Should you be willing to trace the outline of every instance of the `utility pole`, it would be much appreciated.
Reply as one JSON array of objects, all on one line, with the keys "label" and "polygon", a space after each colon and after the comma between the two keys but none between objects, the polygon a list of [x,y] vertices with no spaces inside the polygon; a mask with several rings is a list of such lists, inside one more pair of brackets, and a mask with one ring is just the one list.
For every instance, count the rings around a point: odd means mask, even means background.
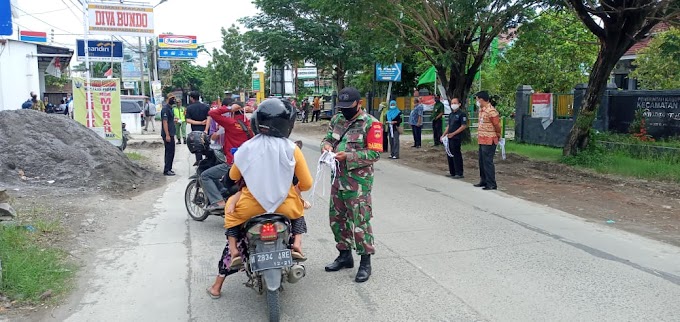
[{"label": "utility pole", "polygon": [[88,5],[87,0],[82,1],[83,8],[84,30],[84,43],[85,65],[86,78],[85,87],[85,94],[86,114],[87,112],[86,121],[87,127],[94,127],[95,125],[94,121],[93,108],[91,100],[91,85],[90,72],[89,49],[89,42],[88,40],[89,26]]},{"label": "utility pole", "polygon": [[142,43],[141,38],[143,37],[138,37],[139,54],[140,74],[140,78],[141,95],[143,96],[145,95],[144,72],[144,59],[143,55],[144,51],[142,51]]}]

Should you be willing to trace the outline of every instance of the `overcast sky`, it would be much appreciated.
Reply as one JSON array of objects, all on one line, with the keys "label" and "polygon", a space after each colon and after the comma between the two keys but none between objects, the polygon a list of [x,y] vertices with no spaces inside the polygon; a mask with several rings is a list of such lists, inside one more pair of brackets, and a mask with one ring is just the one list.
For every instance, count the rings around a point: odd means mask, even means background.
[{"label": "overcast sky", "polygon": [[[155,8],[154,13],[156,34],[168,32],[178,35],[196,35],[199,44],[203,44],[210,50],[221,45],[220,27],[228,27],[242,17],[256,14],[256,9],[250,0],[169,0]],[[12,38],[17,39],[17,27],[26,30],[47,32],[49,42],[49,33],[54,29],[54,45],[75,48],[75,42],[77,38],[82,38],[84,30],[81,4],[76,0],[16,0],[19,18],[15,20],[15,33]],[[196,62],[201,65],[206,65],[210,58],[208,54],[200,54]],[[137,45],[137,39],[133,36],[124,38],[132,44]],[[100,35],[94,35],[90,37],[107,40],[110,36]],[[161,0],[155,0],[149,3],[154,6]],[[258,67],[263,69],[263,63]],[[128,2],[131,4],[140,2]]]}]

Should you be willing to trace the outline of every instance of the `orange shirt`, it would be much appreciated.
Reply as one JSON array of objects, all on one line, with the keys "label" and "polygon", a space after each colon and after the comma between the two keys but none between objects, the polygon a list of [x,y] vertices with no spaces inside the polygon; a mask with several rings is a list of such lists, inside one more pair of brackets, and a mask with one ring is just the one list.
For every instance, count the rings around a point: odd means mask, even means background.
[{"label": "orange shirt", "polygon": [[[241,225],[251,218],[266,213],[266,212],[250,192],[246,186],[241,191],[241,195],[232,214],[225,215],[225,222],[224,227],[229,228]],[[274,212],[284,215],[290,219],[297,219],[303,216],[304,207],[301,199],[292,183],[291,177],[291,187],[285,200]],[[294,157],[296,162],[294,172],[299,181],[298,186],[301,191],[306,191],[312,188],[313,179],[310,172],[303,154],[299,147],[295,147]],[[235,164],[231,167],[229,175],[231,179],[235,181],[241,179],[242,175]],[[231,200],[226,203],[230,204]]]},{"label": "orange shirt", "polygon": [[493,106],[489,104],[486,108],[481,108],[479,115],[478,140],[478,144],[483,145],[487,145],[498,144],[501,131],[499,114]]}]

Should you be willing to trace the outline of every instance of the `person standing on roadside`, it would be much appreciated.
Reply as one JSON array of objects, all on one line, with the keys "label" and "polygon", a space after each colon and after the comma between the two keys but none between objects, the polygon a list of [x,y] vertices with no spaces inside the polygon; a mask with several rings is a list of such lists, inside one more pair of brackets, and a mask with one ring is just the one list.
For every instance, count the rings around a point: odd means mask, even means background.
[{"label": "person standing on roadside", "polygon": [[435,104],[433,110],[432,117],[433,115],[432,123],[434,146],[442,145],[440,139],[442,135],[443,122],[443,118],[445,110],[444,104],[441,101],[439,97],[435,97]]},{"label": "person standing on roadside", "polygon": [[383,152],[388,152],[388,148],[389,144],[388,140],[389,134],[389,127],[387,123],[387,112],[388,110],[387,105],[384,101],[379,104],[379,109],[380,115],[379,120],[382,125],[383,129]]},{"label": "person standing on roadside", "polygon": [[497,145],[501,137],[500,117],[498,112],[490,102],[490,97],[488,91],[480,91],[475,96],[476,104],[479,109],[479,123],[478,132],[479,154],[480,182],[474,185],[476,187],[483,187],[484,190],[497,190],[497,185],[495,175],[494,157]]},{"label": "person standing on roadside", "polygon": [[313,109],[312,122],[314,122],[319,121],[320,114],[320,110],[321,102],[320,104],[320,99],[318,96],[314,98],[313,105]]},{"label": "person standing on roadside", "polygon": [[411,147],[417,148],[421,148],[422,130],[423,121],[424,115],[424,106],[420,103],[420,99],[416,98],[415,101],[415,107],[411,112],[409,118],[409,124],[412,130],[414,141],[414,145]]},{"label": "person standing on roadside", "polygon": [[152,127],[152,131],[155,132],[155,120],[154,120],[156,112],[156,106],[152,103],[151,103],[149,98],[148,97],[144,99],[144,104],[143,111],[144,109],[145,126],[144,131],[148,133],[148,128],[150,123]]},{"label": "person standing on roadside", "polygon": [[162,107],[161,114],[162,127],[161,136],[164,141],[165,153],[163,174],[166,176],[174,176],[175,172],[172,169],[175,153],[175,147],[174,136],[176,132],[174,115],[173,113],[172,106],[176,104],[176,99],[173,94],[168,94],[167,104]]},{"label": "person standing on roadside", "polygon": [[180,100],[173,108],[173,113],[175,121],[176,128],[177,144],[182,144],[182,139],[186,145],[186,108],[182,105]]},{"label": "person standing on roadside", "polygon": [[395,100],[391,100],[387,114],[387,123],[389,127],[389,132],[388,130],[389,138],[391,159],[399,159],[400,151],[400,134],[399,130],[401,126],[403,119],[401,111],[399,109]]},{"label": "person standing on roadside", "polygon": [[45,106],[43,102],[39,100],[37,95],[34,91],[30,93],[32,105],[31,109],[42,112],[45,112]]},{"label": "person standing on roadside", "polygon": [[[199,101],[200,95],[198,91],[191,91],[189,94],[189,100],[190,104],[186,110],[186,122],[191,125],[192,131],[197,131],[206,132],[208,115],[210,108],[204,104]],[[195,153],[196,161],[193,166],[197,166],[199,162],[203,157],[201,153]]]},{"label": "person standing on roadside", "polygon": [[[462,153],[461,149],[464,132],[467,128],[467,116],[460,108],[460,102],[458,98],[453,98],[451,101],[451,107],[452,111],[449,115],[448,125],[440,140],[448,140],[448,145],[447,157],[450,176],[455,179],[460,179],[464,178],[463,163]],[[453,156],[448,155],[449,153]]]},{"label": "person standing on roadside", "polygon": [[357,254],[361,256],[360,266],[354,280],[359,283],[367,281],[371,274],[371,255],[375,254],[374,238],[370,221],[372,217],[372,208],[371,193],[373,182],[373,164],[379,160],[382,149],[382,126],[380,122],[360,108],[361,94],[354,88],[347,87],[339,92],[337,106],[340,112],[331,119],[328,132],[321,143],[321,150],[336,153],[335,158],[339,162],[337,175],[332,179],[331,200],[329,212],[331,229],[334,235],[339,256],[330,264],[325,267],[325,271],[332,272],[355,267],[351,249],[356,248]]},{"label": "person standing on roadside", "polygon": [[303,119],[302,123],[308,123],[309,121],[310,104],[307,98],[304,98],[302,102],[302,109],[304,114],[303,115]]}]

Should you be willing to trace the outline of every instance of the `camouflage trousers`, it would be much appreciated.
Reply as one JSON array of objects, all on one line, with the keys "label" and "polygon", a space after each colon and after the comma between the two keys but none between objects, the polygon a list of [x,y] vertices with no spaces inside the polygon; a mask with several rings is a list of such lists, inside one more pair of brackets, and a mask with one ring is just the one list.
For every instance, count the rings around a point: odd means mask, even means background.
[{"label": "camouflage trousers", "polygon": [[355,249],[358,255],[375,254],[374,242],[374,238],[370,221],[372,217],[372,205],[370,192],[361,193],[354,191],[340,190],[336,187],[331,188],[331,199],[329,215],[330,217],[330,226],[333,232],[336,243],[337,250],[348,250]]}]

